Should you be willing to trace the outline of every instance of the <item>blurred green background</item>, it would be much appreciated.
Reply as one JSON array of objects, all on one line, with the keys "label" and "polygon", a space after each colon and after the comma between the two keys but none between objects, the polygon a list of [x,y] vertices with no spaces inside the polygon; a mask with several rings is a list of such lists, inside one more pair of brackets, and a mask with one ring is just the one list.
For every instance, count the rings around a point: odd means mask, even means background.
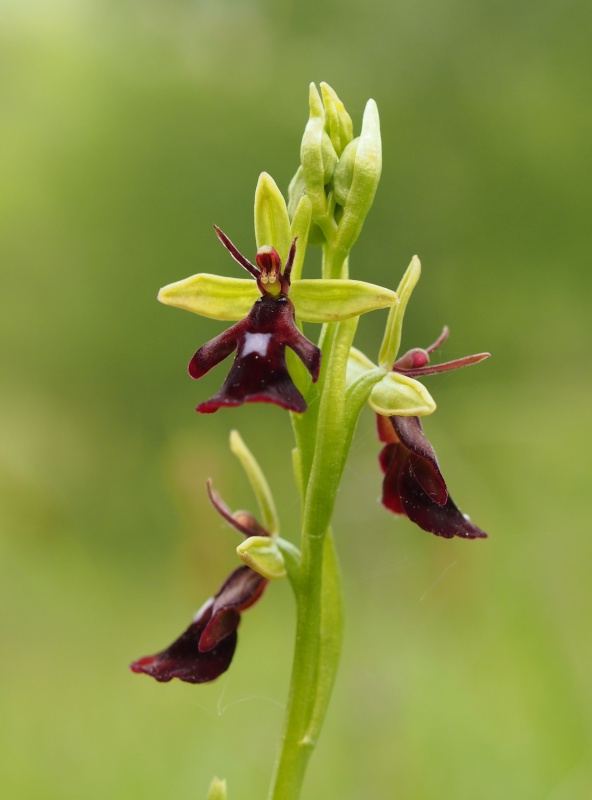
[{"label": "blurred green background", "polygon": [[[592,6],[584,2],[309,0],[2,0],[0,7],[1,340],[0,501],[2,791],[10,800],[201,799],[213,774],[228,777],[232,800],[264,797],[280,729],[291,656],[294,611],[288,586],[278,583],[242,622],[237,656],[229,672],[212,685],[159,684],[128,672],[128,661],[168,645],[235,564],[235,538],[205,501],[204,482],[209,475],[232,508],[255,507],[245,479],[226,446],[228,431],[237,426],[274,481],[286,537],[298,530],[298,508],[289,467],[290,428],[280,408],[252,406],[201,418],[192,409],[221,385],[224,366],[196,385],[184,372],[192,352],[223,326],[155,303],[158,287],[199,271],[238,274],[211,231],[217,222],[246,253],[253,251],[252,204],[257,175],[267,169],[285,189],[297,165],[310,81],[328,81],[344,99],[358,129],[366,98],[375,97],[381,113],[385,168],[375,205],[352,257],[352,274],[394,287],[414,252],[425,268],[407,316],[404,346],[426,345],[449,323],[445,359],[488,348],[494,358],[469,371],[427,379],[440,409],[426,425],[455,499],[491,536],[486,542],[440,541],[382,510],[372,415],[360,422],[335,519],[348,611],[343,663],[323,738],[312,763],[304,797],[346,800],[499,800],[584,800],[592,796],[590,441],[590,232],[592,136],[590,45]],[[386,315],[378,313],[360,323],[358,344],[375,357]]]}]

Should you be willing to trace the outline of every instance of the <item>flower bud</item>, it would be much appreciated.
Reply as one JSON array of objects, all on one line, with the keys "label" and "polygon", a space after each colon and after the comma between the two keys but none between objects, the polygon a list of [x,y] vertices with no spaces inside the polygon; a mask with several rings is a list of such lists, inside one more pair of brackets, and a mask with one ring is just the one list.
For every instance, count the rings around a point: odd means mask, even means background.
[{"label": "flower bud", "polygon": [[382,164],[380,127],[377,107],[373,100],[369,100],[365,109],[361,132],[353,166],[353,174],[342,217],[339,223],[335,245],[343,253],[348,253],[360,234],[367,214],[373,202],[380,177]]},{"label": "flower bud", "polygon": [[227,800],[227,785],[225,780],[222,780],[215,777],[212,781],[210,785],[208,793],[207,800]]},{"label": "flower bud", "polygon": [[333,89],[327,83],[321,82],[320,86],[325,112],[325,129],[328,134],[337,155],[340,156],[353,137],[353,128],[352,121],[343,104]]},{"label": "flower bud", "polygon": [[[315,85],[311,83],[309,93],[309,119],[305,128],[301,146],[301,161],[306,193],[312,202],[313,219],[318,222],[327,218],[328,206],[325,191],[325,168],[323,154],[323,135],[331,143],[324,129],[325,123],[325,115],[320,95]],[[325,141],[325,149],[327,152],[327,145]]]},{"label": "flower bud", "polygon": [[[288,212],[290,219],[294,222],[299,204],[303,196],[306,196],[306,182],[304,174],[304,168],[300,166],[290,182],[288,190]],[[308,242],[314,245],[321,245],[325,242],[325,238],[319,227],[311,221],[308,233]]]},{"label": "flower bud", "polygon": [[338,205],[345,206],[351,187],[353,179],[355,161],[360,139],[358,136],[346,146],[333,173],[333,182],[334,196]]},{"label": "flower bud", "polygon": [[321,143],[321,151],[323,166],[323,179],[326,186],[332,179],[335,167],[338,162],[338,157],[331,140],[326,132],[323,132]]}]

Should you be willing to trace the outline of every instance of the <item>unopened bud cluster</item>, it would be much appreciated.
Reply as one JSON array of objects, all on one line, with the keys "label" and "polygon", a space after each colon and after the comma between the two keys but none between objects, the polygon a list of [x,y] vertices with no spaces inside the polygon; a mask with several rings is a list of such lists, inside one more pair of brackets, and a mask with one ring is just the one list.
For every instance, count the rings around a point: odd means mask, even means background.
[{"label": "unopened bud cluster", "polygon": [[[338,266],[346,259],[362,228],[364,221],[373,201],[380,177],[382,164],[380,129],[377,107],[373,100],[369,100],[365,109],[360,136],[354,138],[352,121],[336,93],[326,83],[321,83],[321,95],[312,83],[309,96],[310,114],[301,145],[301,164],[290,183],[288,210],[292,218],[302,196],[307,194],[312,206],[312,224],[308,239],[312,244],[328,244],[341,257],[335,262]],[[346,275],[332,273],[325,277],[339,278]]]}]

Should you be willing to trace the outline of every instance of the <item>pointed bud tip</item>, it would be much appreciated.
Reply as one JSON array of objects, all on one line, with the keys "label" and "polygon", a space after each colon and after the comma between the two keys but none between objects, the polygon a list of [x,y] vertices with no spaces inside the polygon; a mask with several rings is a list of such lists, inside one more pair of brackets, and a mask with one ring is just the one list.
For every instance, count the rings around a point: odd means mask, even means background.
[{"label": "pointed bud tip", "polygon": [[210,785],[208,792],[207,800],[227,800],[227,784],[225,780],[214,777]]}]

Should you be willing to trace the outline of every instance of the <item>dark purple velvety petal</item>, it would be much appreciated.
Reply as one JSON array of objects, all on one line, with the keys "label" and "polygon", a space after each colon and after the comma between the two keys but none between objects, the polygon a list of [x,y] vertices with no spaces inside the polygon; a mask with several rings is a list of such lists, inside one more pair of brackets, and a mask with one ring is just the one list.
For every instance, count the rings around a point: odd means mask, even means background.
[{"label": "dark purple velvety petal", "polygon": [[376,414],[376,418],[377,432],[379,440],[380,441],[386,444],[394,444],[399,442],[399,439],[395,432],[392,422],[392,418]]},{"label": "dark purple velvety petal", "polygon": [[229,525],[233,527],[246,537],[253,536],[269,536],[269,533],[260,524],[253,515],[246,511],[238,511],[233,513],[225,503],[217,492],[212,489],[211,480],[207,480],[207,486],[208,496],[213,506]]},{"label": "dark purple velvety petal", "polygon": [[190,361],[188,367],[188,371],[192,378],[196,379],[200,378],[229,355],[237,348],[237,344],[245,326],[245,320],[237,323],[233,326],[199,348]]},{"label": "dark purple velvety petal", "polygon": [[486,538],[487,534],[471,522],[456,506],[449,495],[447,501],[444,505],[438,505],[426,493],[418,481],[410,458],[400,475],[399,480],[399,489],[402,506],[409,519],[423,529],[436,535],[448,538],[456,536],[469,539]]},{"label": "dark purple velvety petal", "polygon": [[287,344],[298,356],[302,361],[311,375],[313,382],[317,381],[320,371],[321,353],[320,349],[307,339],[298,329],[293,322],[292,339]]},{"label": "dark purple velvety petal", "polygon": [[[224,383],[219,392],[214,397],[196,406],[199,413],[213,413],[220,408],[240,406],[244,403],[261,402],[272,403],[295,412],[304,412],[307,407],[306,401],[294,384],[288,372],[285,357],[285,347],[274,343],[270,340],[266,343],[262,341],[257,345],[261,347],[260,353],[250,352],[245,356],[238,354]],[[264,345],[267,345],[266,356],[261,355]],[[247,346],[254,346],[252,342],[247,341]]]},{"label": "dark purple velvety petal", "polygon": [[213,614],[200,637],[198,644],[198,648],[201,653],[208,653],[220,646],[223,641],[234,633],[238,627],[240,620],[240,613],[235,609],[230,608],[226,609],[221,609],[217,614]]},{"label": "dark purple velvety petal", "polygon": [[291,347],[303,361],[311,373],[314,381],[318,375],[320,360],[320,351],[299,332],[294,321],[294,307],[287,297],[275,298],[264,296],[257,300],[247,318],[241,323],[242,327],[238,332],[237,353],[230,371],[221,389],[214,397],[198,406],[197,410],[202,413],[211,413],[222,407],[234,407],[246,402],[268,402],[296,412],[306,411],[306,402],[289,375],[285,357],[285,346]]},{"label": "dark purple velvety petal", "polygon": [[129,665],[134,673],[145,673],[160,682],[167,682],[174,678],[194,684],[212,681],[228,669],[235,650],[237,639],[236,628],[240,619],[240,614],[233,630],[213,648],[206,652],[200,652],[199,643],[206,626],[212,615],[213,599],[199,612],[197,617],[184,633],[167,648],[156,655],[144,657]]},{"label": "dark purple velvety petal", "polygon": [[223,245],[230,253],[237,263],[249,272],[256,280],[260,274],[260,270],[247,259],[236,247],[221,229],[214,225],[215,232]]},{"label": "dark purple velvety petal", "polygon": [[212,618],[223,609],[234,608],[239,611],[244,611],[256,602],[261,596],[268,583],[267,579],[245,565],[234,570],[226,580],[215,597],[212,612]]},{"label": "dark purple velvety petal", "polygon": [[409,417],[393,416],[391,420],[396,434],[402,444],[411,453],[411,461],[416,479],[424,490],[435,503],[442,506],[446,504],[448,497],[446,483],[440,471],[434,449],[423,433],[421,423],[418,417],[414,416]]},{"label": "dark purple velvety petal", "polygon": [[399,486],[399,480],[400,474],[408,459],[408,453],[400,443],[394,444],[387,444],[382,450],[379,456],[379,461],[384,474],[382,494],[382,504],[388,509],[394,513],[402,514],[405,513],[401,502]]},{"label": "dark purple velvety petal", "polygon": [[221,640],[228,636],[233,627],[235,617],[255,603],[262,595],[269,581],[248,567],[242,566],[233,571],[224,583],[215,597],[210,618],[199,641],[199,648],[203,651],[208,651],[217,646]]}]

